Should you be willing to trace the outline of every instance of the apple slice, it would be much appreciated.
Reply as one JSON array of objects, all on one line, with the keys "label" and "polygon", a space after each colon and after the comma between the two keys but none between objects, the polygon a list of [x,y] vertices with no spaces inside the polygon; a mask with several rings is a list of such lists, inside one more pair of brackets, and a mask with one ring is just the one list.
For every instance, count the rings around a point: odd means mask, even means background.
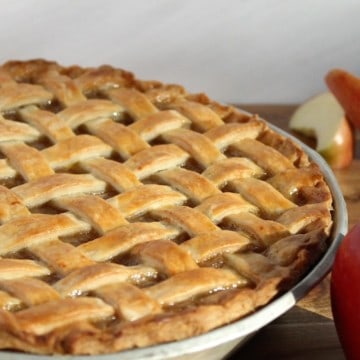
[{"label": "apple slice", "polygon": [[360,359],[360,348],[359,344],[360,324],[360,231],[360,222],[354,226],[344,238],[337,252],[332,270],[331,281],[331,303],[334,320],[337,332],[345,353],[348,360],[356,360]]},{"label": "apple slice", "polygon": [[360,78],[344,70],[340,69],[334,69],[329,71],[325,77],[325,81],[328,87],[333,94],[344,109],[347,117],[357,128],[360,128]]},{"label": "apple slice", "polygon": [[332,93],[325,92],[310,99],[298,107],[292,116],[289,123],[290,129],[304,135],[316,138],[316,150],[322,155],[332,168],[337,169],[344,168],[350,165],[354,156],[354,137],[352,129],[345,116],[345,112]]}]

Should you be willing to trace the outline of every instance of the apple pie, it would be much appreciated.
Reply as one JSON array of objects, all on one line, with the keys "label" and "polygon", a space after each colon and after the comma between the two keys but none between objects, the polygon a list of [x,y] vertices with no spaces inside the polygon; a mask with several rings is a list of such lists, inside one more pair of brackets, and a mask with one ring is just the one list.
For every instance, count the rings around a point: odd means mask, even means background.
[{"label": "apple pie", "polygon": [[287,290],[306,274],[327,249],[332,223],[332,196],[322,173],[298,143],[279,133],[260,118],[211,100],[204,94],[191,94],[181,86],[137,79],[132,73],[106,65],[94,68],[66,67],[46,60],[8,61],[0,69],[0,348],[40,354],[102,354],[179,340],[207,332],[253,313]]}]

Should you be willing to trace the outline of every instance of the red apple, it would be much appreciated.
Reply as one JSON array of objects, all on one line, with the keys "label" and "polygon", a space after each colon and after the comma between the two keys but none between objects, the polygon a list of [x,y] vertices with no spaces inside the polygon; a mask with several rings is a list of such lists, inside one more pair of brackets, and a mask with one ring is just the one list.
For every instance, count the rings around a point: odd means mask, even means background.
[{"label": "red apple", "polygon": [[357,223],[345,237],[342,242],[336,255],[332,271],[331,282],[331,298],[333,315],[338,335],[348,360],[360,360],[360,223]]},{"label": "red apple", "polygon": [[289,128],[302,134],[316,138],[317,142],[316,149],[326,160],[332,168],[337,169],[345,168],[351,164],[354,156],[354,136],[350,125],[345,116],[344,110],[331,92],[327,92],[315,96],[311,98],[298,107],[292,116],[289,122]]},{"label": "red apple", "polygon": [[325,78],[325,81],[328,87],[337,99],[341,105],[343,107],[348,118],[357,128],[360,128],[360,78],[344,70],[340,69],[334,69],[329,71]]}]

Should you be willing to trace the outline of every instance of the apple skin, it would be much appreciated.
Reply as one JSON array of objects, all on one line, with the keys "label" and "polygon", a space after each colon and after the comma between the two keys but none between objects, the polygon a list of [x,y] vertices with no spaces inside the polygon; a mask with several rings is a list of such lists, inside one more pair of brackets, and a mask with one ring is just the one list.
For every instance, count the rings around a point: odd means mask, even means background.
[{"label": "apple skin", "polygon": [[318,151],[324,157],[331,167],[333,169],[342,169],[347,167],[351,164],[354,157],[354,147],[353,132],[351,127],[349,123],[345,117],[342,120],[337,134],[334,138],[333,144],[326,149]]},{"label": "apple skin", "polygon": [[337,252],[333,266],[331,278],[331,302],[333,315],[336,328],[338,335],[346,356],[348,360],[360,360],[360,223],[357,223],[350,231],[343,240]]},{"label": "apple skin", "polygon": [[355,127],[360,128],[360,78],[342,69],[331,69],[325,77],[325,81],[329,89],[334,95],[345,111],[347,118],[352,122]]}]

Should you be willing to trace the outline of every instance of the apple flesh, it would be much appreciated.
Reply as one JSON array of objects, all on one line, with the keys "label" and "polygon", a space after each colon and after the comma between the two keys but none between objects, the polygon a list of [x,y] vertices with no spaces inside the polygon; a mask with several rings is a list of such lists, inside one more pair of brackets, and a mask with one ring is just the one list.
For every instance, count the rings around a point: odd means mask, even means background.
[{"label": "apple flesh", "polygon": [[316,139],[316,149],[325,159],[333,169],[339,169],[344,168],[350,165],[354,156],[354,137],[352,129],[346,117],[343,109],[334,96],[329,92],[325,92],[310,99],[298,107],[290,119],[289,126],[291,130]]},{"label": "apple flesh", "polygon": [[325,81],[329,89],[333,94],[344,109],[347,117],[353,124],[355,127],[360,128],[360,78],[344,70],[340,69],[334,69],[329,71],[325,77]]},{"label": "apple flesh", "polygon": [[356,360],[360,359],[360,269],[360,222],[350,230],[343,240],[337,252],[332,270],[331,281],[331,303],[334,320],[337,332],[345,353],[348,360]]}]

